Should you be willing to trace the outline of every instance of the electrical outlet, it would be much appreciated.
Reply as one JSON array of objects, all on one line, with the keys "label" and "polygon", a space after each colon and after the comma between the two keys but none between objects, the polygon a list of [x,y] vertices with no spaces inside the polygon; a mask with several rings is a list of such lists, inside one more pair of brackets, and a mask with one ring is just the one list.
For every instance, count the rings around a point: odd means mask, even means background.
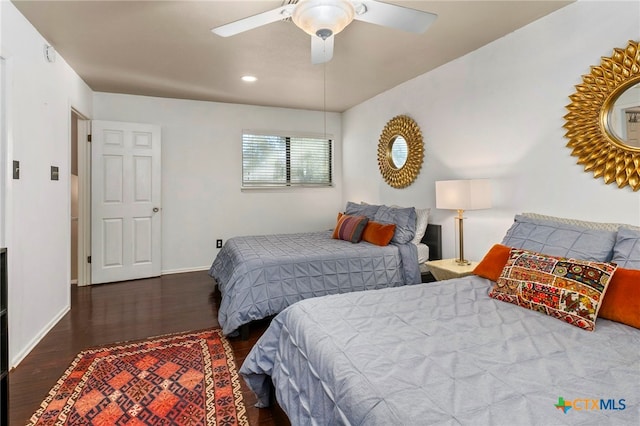
[{"label": "electrical outlet", "polygon": [[223,244],[222,245],[223,240],[221,239],[217,239],[216,242],[216,248],[222,248]]}]

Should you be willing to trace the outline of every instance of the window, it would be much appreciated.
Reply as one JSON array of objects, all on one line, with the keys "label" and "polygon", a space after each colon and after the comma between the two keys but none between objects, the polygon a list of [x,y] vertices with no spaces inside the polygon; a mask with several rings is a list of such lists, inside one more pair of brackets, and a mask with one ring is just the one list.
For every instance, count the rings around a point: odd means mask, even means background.
[{"label": "window", "polygon": [[332,186],[332,141],[328,139],[266,135],[243,133],[243,187],[279,187],[302,186]]}]

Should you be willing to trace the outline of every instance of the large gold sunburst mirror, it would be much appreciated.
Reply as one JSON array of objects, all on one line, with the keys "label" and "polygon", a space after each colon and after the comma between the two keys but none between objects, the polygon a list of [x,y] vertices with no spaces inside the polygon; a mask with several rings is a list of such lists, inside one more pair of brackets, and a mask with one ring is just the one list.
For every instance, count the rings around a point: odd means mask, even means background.
[{"label": "large gold sunburst mirror", "polygon": [[411,185],[418,175],[423,162],[424,152],[422,135],[419,127],[415,121],[406,115],[400,115],[391,119],[385,126],[379,138],[378,151],[378,163],[381,174],[387,183],[394,188],[403,188]]},{"label": "large gold sunburst mirror", "polygon": [[582,164],[586,172],[593,172],[595,178],[603,178],[606,184],[614,182],[621,188],[628,185],[635,191],[640,190],[640,50],[638,41],[630,41],[625,49],[615,48],[612,57],[602,57],[600,66],[592,66],[590,74],[582,76],[583,83],[576,86],[576,93],[570,96],[572,103],[566,107],[570,111],[565,116],[568,142],[567,146],[572,149],[571,155],[578,157],[578,164]]}]

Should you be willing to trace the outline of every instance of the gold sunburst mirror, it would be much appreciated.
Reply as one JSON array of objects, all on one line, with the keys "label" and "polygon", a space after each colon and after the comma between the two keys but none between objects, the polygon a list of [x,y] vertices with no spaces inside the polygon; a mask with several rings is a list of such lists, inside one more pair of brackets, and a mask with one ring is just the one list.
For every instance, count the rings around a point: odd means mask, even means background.
[{"label": "gold sunburst mirror", "polygon": [[422,166],[424,154],[423,140],[420,129],[416,122],[406,115],[400,115],[391,119],[385,126],[379,138],[378,151],[378,163],[381,174],[387,183],[394,188],[403,188],[411,185],[418,175]]},{"label": "gold sunburst mirror", "polygon": [[565,107],[570,111],[565,116],[567,131],[565,135],[569,140],[566,146],[572,149],[571,155],[578,157],[577,163],[584,166],[585,171],[594,173],[594,178],[603,178],[606,184],[614,182],[621,188],[629,185],[634,192],[640,190],[640,50],[638,41],[630,41],[625,49],[615,48],[612,57],[602,57],[600,66],[592,66],[590,74],[582,76],[583,83],[576,86],[576,93],[570,96],[572,103]]}]

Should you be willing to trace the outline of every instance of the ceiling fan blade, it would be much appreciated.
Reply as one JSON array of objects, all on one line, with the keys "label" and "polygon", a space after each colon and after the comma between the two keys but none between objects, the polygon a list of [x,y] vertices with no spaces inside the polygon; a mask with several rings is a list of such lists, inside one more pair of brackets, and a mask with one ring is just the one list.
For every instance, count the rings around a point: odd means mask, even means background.
[{"label": "ceiling fan blade", "polygon": [[212,32],[223,37],[227,37],[277,21],[286,19],[290,17],[295,5],[291,4],[242,19],[211,29]]},{"label": "ceiling fan blade", "polygon": [[372,0],[366,0],[361,2],[366,8],[366,12],[355,16],[354,19],[361,21],[393,28],[408,32],[417,33],[423,33],[436,19],[438,15],[431,13]]},{"label": "ceiling fan blade", "polygon": [[311,36],[311,50],[312,64],[319,64],[327,62],[331,60],[333,56],[334,40],[334,36],[332,35],[324,40],[317,36]]}]

